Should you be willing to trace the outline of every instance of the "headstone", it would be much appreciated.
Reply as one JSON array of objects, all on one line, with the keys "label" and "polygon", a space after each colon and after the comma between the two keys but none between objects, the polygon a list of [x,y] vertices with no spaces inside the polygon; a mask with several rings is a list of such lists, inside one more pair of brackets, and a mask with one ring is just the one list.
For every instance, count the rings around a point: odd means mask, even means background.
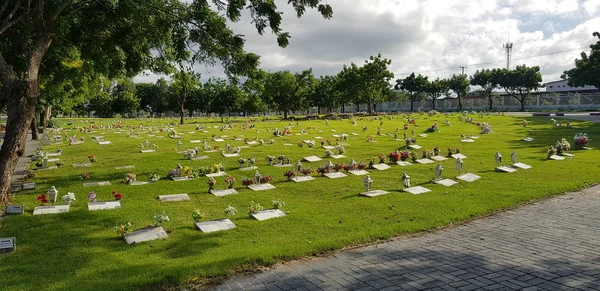
[{"label": "headstone", "polygon": [[57,153],[46,153],[47,158],[48,157],[53,157],[60,156],[63,154],[59,152],[55,152]]},{"label": "headstone", "polygon": [[496,167],[496,171],[501,172],[505,172],[510,173],[518,171],[516,169],[505,166],[498,166],[500,167]]},{"label": "headstone", "polygon": [[71,166],[76,167],[91,167],[94,165],[91,163],[77,163],[79,164],[74,164]]},{"label": "headstone", "polygon": [[289,180],[296,182],[304,182],[313,180],[315,179],[311,176],[297,176],[292,178]]},{"label": "headstone", "polygon": [[84,183],[84,186],[88,186],[86,187],[93,186],[107,186],[112,184],[108,181],[103,181],[101,182],[96,182]]},{"label": "headstone", "polygon": [[422,147],[423,146],[415,145],[410,145],[409,148],[416,149],[421,149]]},{"label": "headstone", "polygon": [[420,164],[425,164],[434,163],[434,161],[430,159],[426,158],[421,158],[423,159],[417,159],[416,162]]},{"label": "headstone", "polygon": [[12,252],[16,250],[16,238],[14,237],[9,237],[5,238],[0,238],[0,253],[7,253]]},{"label": "headstone", "polygon": [[480,176],[470,173],[466,173],[456,177],[456,178],[460,180],[468,182],[472,182],[477,180],[481,178]]},{"label": "headstone", "polygon": [[566,159],[562,156],[557,155],[553,155],[549,157],[549,159],[554,160],[562,160]]},{"label": "headstone", "polygon": [[534,140],[534,138],[528,137],[521,139],[524,141],[530,142]]},{"label": "headstone", "polygon": [[351,135],[355,136],[359,135],[356,133],[351,133]]},{"label": "headstone", "polygon": [[575,157],[575,155],[570,153],[563,153],[560,155],[564,156],[569,157]]},{"label": "headstone", "polygon": [[260,143],[257,141],[249,141],[245,144],[252,145],[256,145]]},{"label": "headstone", "polygon": [[238,192],[234,189],[226,189],[224,190],[213,190],[211,193],[216,196],[220,197],[229,195],[238,194]]},{"label": "headstone", "polygon": [[209,157],[207,156],[197,156],[190,159],[193,160],[200,160],[209,159]]},{"label": "headstone", "polygon": [[188,195],[186,194],[170,194],[168,195],[159,195],[158,198],[161,202],[172,202],[189,201],[190,199]]},{"label": "headstone", "polygon": [[364,196],[372,198],[378,196],[383,195],[391,193],[386,191],[380,190],[371,190],[371,191],[360,193],[361,196]]},{"label": "headstone", "polygon": [[436,155],[438,156],[433,156],[432,155],[431,160],[442,162],[440,161],[444,161],[448,159],[442,156]]},{"label": "headstone", "polygon": [[114,168],[116,169],[132,169],[136,167],[132,165],[128,166],[118,166]]},{"label": "headstone", "polygon": [[419,137],[426,137],[429,135],[425,134],[418,134]]},{"label": "headstone", "polygon": [[275,186],[271,185],[273,184],[266,183],[262,183],[264,184],[252,184],[247,187],[254,191],[261,191],[266,190],[275,189]]},{"label": "headstone", "polygon": [[225,157],[239,157],[239,154],[235,153],[227,154],[229,153],[223,153],[222,155]]},{"label": "headstone", "polygon": [[175,181],[187,181],[192,179],[187,176],[183,176],[181,177],[173,177],[172,180]]},{"label": "headstone", "polygon": [[337,134],[333,134],[332,137],[338,138],[342,137],[341,136]]},{"label": "headstone", "polygon": [[432,191],[429,189],[425,188],[421,186],[415,186],[417,187],[406,188],[402,190],[404,191],[415,195],[424,193]]},{"label": "headstone", "polygon": [[287,143],[282,144],[285,146],[293,146],[293,144]]},{"label": "headstone", "polygon": [[58,162],[61,160],[58,158],[51,158],[53,159],[48,159],[47,162],[52,163]]},{"label": "headstone", "polygon": [[140,150],[140,153],[148,153],[157,152],[155,150],[151,149],[147,150]]},{"label": "headstone", "polygon": [[90,211],[103,210],[107,210],[116,209],[121,207],[121,202],[119,201],[108,201],[104,202],[88,202],[88,208]]},{"label": "headstone", "polygon": [[308,162],[315,162],[323,160],[319,157],[315,156],[307,156],[309,157],[304,157],[303,159]]},{"label": "headstone", "polygon": [[105,145],[112,144],[112,142],[110,141],[99,141],[98,144],[101,145]]},{"label": "headstone", "polygon": [[362,170],[351,170],[348,172],[354,175],[360,176],[364,175],[368,175],[369,173],[368,171]]},{"label": "headstone", "polygon": [[461,140],[460,141],[460,142],[467,143],[472,143],[476,141],[472,139],[463,139]]},{"label": "headstone", "polygon": [[378,164],[374,164],[373,167],[374,169],[381,170],[386,170],[390,168],[390,166],[386,164],[380,163]]},{"label": "headstone", "polygon": [[324,149],[331,150],[336,148],[333,146],[323,146]]},{"label": "headstone", "polygon": [[515,163],[511,166],[521,169],[528,169],[532,168],[532,166],[519,162],[517,163]]},{"label": "headstone", "polygon": [[334,159],[339,159],[344,158],[347,156],[341,155],[332,155],[334,156],[330,156]]},{"label": "headstone", "polygon": [[221,219],[223,220],[218,220],[202,222],[196,222],[195,225],[196,228],[204,233],[209,233],[224,230],[232,229],[236,227],[236,225],[229,219]]},{"label": "headstone", "polygon": [[443,180],[438,180],[434,181],[434,183],[449,187],[454,185],[458,183],[458,182],[455,181],[450,179],[441,179]]},{"label": "headstone", "polygon": [[200,143],[203,141],[199,140],[191,140],[190,143]]},{"label": "headstone", "polygon": [[272,166],[277,167],[290,167],[293,165],[291,164],[275,164]]},{"label": "headstone", "polygon": [[241,168],[238,170],[245,171],[246,171],[258,169],[258,167],[254,166],[250,167],[247,167]]},{"label": "headstone", "polygon": [[333,179],[340,178],[348,176],[343,173],[339,172],[333,172],[331,173],[327,173],[323,175],[327,177]]},{"label": "headstone", "polygon": [[217,172],[215,173],[207,174],[204,176],[209,177],[218,177],[227,175],[226,172]]},{"label": "headstone", "polygon": [[462,159],[466,159],[467,157],[464,155],[460,153],[455,154],[451,155],[452,158],[458,159],[458,158]]},{"label": "headstone", "polygon": [[134,231],[132,233],[123,235],[127,244],[131,244],[159,239],[164,239],[168,237],[168,235],[162,227],[152,227],[148,228]]},{"label": "headstone", "polygon": [[9,215],[19,215],[24,213],[24,209],[22,205],[7,205],[6,210],[6,214]]},{"label": "headstone", "polygon": [[58,167],[56,166],[48,166],[50,167],[36,168],[36,170],[51,170],[58,169]]},{"label": "headstone", "polygon": [[134,182],[130,182],[129,185],[131,185],[136,186],[149,184],[151,182],[143,181],[132,181]]},{"label": "headstone", "polygon": [[270,210],[266,210],[260,211],[256,213],[251,214],[252,217],[257,220],[261,221],[273,218],[282,217],[287,215],[282,211],[278,209],[268,209]]},{"label": "headstone", "polygon": [[225,140],[221,138],[216,138],[214,139],[213,140],[213,141],[218,142],[224,142]]},{"label": "headstone", "polygon": [[25,190],[29,190],[34,189],[36,188],[36,184],[33,182],[31,183],[25,183],[22,185],[22,189]]},{"label": "headstone", "polygon": [[69,209],[70,205],[53,205],[51,206],[38,206],[34,208],[34,210],[33,215],[37,215],[52,214],[60,213],[69,212]]}]

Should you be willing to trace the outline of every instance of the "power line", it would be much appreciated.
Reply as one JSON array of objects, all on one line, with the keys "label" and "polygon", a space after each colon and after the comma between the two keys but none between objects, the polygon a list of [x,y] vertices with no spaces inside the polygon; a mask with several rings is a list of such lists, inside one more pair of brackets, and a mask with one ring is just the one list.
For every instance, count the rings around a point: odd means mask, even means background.
[{"label": "power line", "polygon": [[[580,48],[565,50],[558,51],[547,53],[529,56],[517,58],[512,58],[512,61],[518,60],[522,60],[540,57],[545,56],[554,55],[569,52],[582,50],[588,48],[588,46]],[[409,75],[413,73],[417,74],[441,71],[445,70],[456,69],[456,66],[452,66],[448,67],[445,67],[434,69],[416,72],[405,73],[395,74],[396,75]],[[505,63],[507,60],[499,60],[497,61],[485,62],[473,64],[468,64],[469,67],[479,67],[494,64],[501,63]]]}]

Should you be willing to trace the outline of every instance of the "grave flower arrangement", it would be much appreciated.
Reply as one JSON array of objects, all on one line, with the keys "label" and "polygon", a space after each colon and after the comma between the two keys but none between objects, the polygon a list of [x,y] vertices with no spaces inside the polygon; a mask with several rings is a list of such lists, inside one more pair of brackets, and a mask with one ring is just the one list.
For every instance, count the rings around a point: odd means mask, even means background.
[{"label": "grave flower arrangement", "polygon": [[330,150],[326,150],[325,152],[325,156],[326,158],[330,158],[334,155],[333,154]]},{"label": "grave flower arrangement", "polygon": [[118,192],[115,190],[113,190],[112,193],[115,200],[122,200],[123,196],[123,194]]},{"label": "grave flower arrangement", "polygon": [[55,166],[59,167],[63,166],[63,162],[58,161],[54,163],[57,165]]},{"label": "grave flower arrangement", "polygon": [[211,177],[208,179],[209,193],[213,190],[214,190],[214,185],[216,184],[216,180],[212,177]]},{"label": "grave flower arrangement", "polygon": [[342,168],[344,170],[347,172],[351,171],[356,169],[356,164],[351,164],[353,165],[343,165]]},{"label": "grave flower arrangement", "polygon": [[293,170],[289,170],[284,173],[284,177],[285,177],[289,180],[290,180],[295,177],[296,177],[296,172]]},{"label": "grave flower arrangement", "polygon": [[248,158],[248,166],[250,167],[254,166],[255,162],[256,162],[255,158]]},{"label": "grave flower arrangement", "polygon": [[225,209],[226,216],[229,217],[233,216],[237,213],[237,209],[234,207],[230,205]]},{"label": "grave flower arrangement", "polygon": [[411,151],[410,154],[411,159],[413,162],[417,162],[416,161],[418,158],[417,153],[413,151]]},{"label": "grave flower arrangement", "polygon": [[416,144],[416,139],[412,138],[406,138],[405,141],[407,146],[411,145],[412,144]]},{"label": "grave flower arrangement", "polygon": [[153,182],[155,182],[159,180],[160,178],[160,176],[159,175],[155,173],[151,173],[149,177],[149,180]]},{"label": "grave flower arrangement", "polygon": [[43,205],[47,203],[48,203],[48,199],[46,194],[44,193],[41,194],[36,197],[36,200],[41,201],[39,202]]},{"label": "grave flower arrangement", "polygon": [[272,178],[271,176],[267,175],[265,176],[260,177],[260,183],[262,184],[267,183],[271,183],[273,179]]},{"label": "grave flower arrangement", "polygon": [[434,154],[432,150],[425,150],[423,151],[422,152],[422,158],[425,158],[430,159]]},{"label": "grave flower arrangement", "polygon": [[337,145],[335,149],[337,150],[340,155],[344,154],[346,151],[344,147],[340,145]]},{"label": "grave flower arrangement", "polygon": [[81,176],[81,180],[82,180],[90,179],[90,174],[88,173],[86,173]]},{"label": "grave flower arrangement", "polygon": [[322,175],[327,174],[328,172],[327,168],[325,167],[317,167],[317,171],[316,169],[317,173],[318,173]]},{"label": "grave flower arrangement", "polygon": [[238,162],[240,165],[240,167],[244,167],[243,166],[247,161],[248,160],[244,158],[240,158],[239,160],[238,158]]},{"label": "grave flower arrangement", "polygon": [[274,209],[281,209],[284,205],[285,207],[285,202],[280,200],[273,200],[272,203]]},{"label": "grave flower arrangement", "polygon": [[337,173],[338,172],[343,169],[344,169],[345,165],[340,164],[336,163],[333,167],[333,171],[334,169]]},{"label": "grave flower arrangement", "polygon": [[448,156],[452,156],[452,155],[460,153],[460,147],[451,147],[447,149],[448,151]]},{"label": "grave flower arrangement", "polygon": [[254,183],[253,179],[247,178],[246,178],[242,180],[242,185],[247,186],[254,184]]},{"label": "grave flower arrangement", "polygon": [[551,145],[547,150],[547,155],[549,159],[552,156],[557,154],[557,151],[555,147]]},{"label": "grave flower arrangement", "polygon": [[96,162],[96,157],[93,155],[89,155],[88,157],[89,161],[93,163],[94,162]]},{"label": "grave flower arrangement", "polygon": [[95,192],[93,191],[89,193],[88,197],[88,201],[91,202],[97,202],[97,196]]},{"label": "grave flower arrangement", "polygon": [[187,151],[183,153],[184,157],[189,160],[190,160],[196,156],[196,151],[193,149],[188,149]]},{"label": "grave flower arrangement", "polygon": [[225,179],[224,177],[224,181],[227,185],[229,190],[234,188],[234,184],[236,180],[234,176],[230,175],[228,175]]},{"label": "grave flower arrangement", "polygon": [[390,162],[390,163],[394,163],[399,161],[400,159],[400,154],[396,152],[391,152],[388,157]]},{"label": "grave flower arrangement", "polygon": [[380,154],[378,157],[379,161],[379,163],[385,163],[386,156],[384,154]]},{"label": "grave flower arrangement", "polygon": [[262,210],[263,210],[263,206],[260,205],[260,203],[256,203],[253,201],[252,200],[249,204],[248,209],[248,214],[250,215],[258,212]]},{"label": "grave flower arrangement", "polygon": [[307,176],[314,172],[311,168],[306,168],[308,169],[301,169],[300,172],[301,173],[306,176]]},{"label": "grave flower arrangement", "polygon": [[299,141],[298,143],[298,147],[302,148],[304,145],[302,141]]},{"label": "grave flower arrangement", "polygon": [[200,210],[196,209],[192,214],[192,219],[193,217],[194,222],[199,222],[206,218],[206,217],[205,213],[201,213]]},{"label": "grave flower arrangement", "polygon": [[116,233],[121,236],[132,232],[132,228],[133,228],[132,224],[129,222],[127,222],[127,223],[120,226],[115,226],[114,228]]},{"label": "grave flower arrangement", "polygon": [[438,127],[438,123],[436,121],[431,127],[426,129],[426,132],[435,132],[439,131]]},{"label": "grave flower arrangement", "polygon": [[136,181],[137,177],[136,174],[132,173],[129,173],[125,174],[125,181],[127,184],[131,184],[132,182]]},{"label": "grave flower arrangement", "polygon": [[559,141],[557,141],[555,147],[558,155],[565,153],[569,151],[571,146],[569,142],[564,138],[563,138]]},{"label": "grave flower arrangement", "polygon": [[356,168],[360,170],[362,170],[366,168],[367,166],[367,164],[365,163],[359,162],[356,164]]},{"label": "grave flower arrangement", "polygon": [[67,204],[71,204],[71,202],[76,200],[75,194],[71,192],[70,192],[66,194],[68,195],[64,195],[62,198],[66,205]]},{"label": "grave flower arrangement", "polygon": [[366,141],[369,142],[374,142],[374,138],[370,136],[368,137],[367,137]]},{"label": "grave flower arrangement", "polygon": [[439,155],[440,151],[439,146],[438,148],[437,146],[433,148],[433,153],[435,156]]},{"label": "grave flower arrangement", "polygon": [[481,134],[489,134],[493,132],[491,127],[492,126],[485,122],[484,122],[480,124]]},{"label": "grave flower arrangement", "polygon": [[409,157],[410,155],[408,151],[401,151],[400,154],[400,160],[402,161],[406,161]]},{"label": "grave flower arrangement", "polygon": [[165,211],[164,211],[160,214],[158,214],[154,216],[154,220],[155,224],[153,224],[157,227],[161,226],[163,224],[168,221],[169,221],[169,218]]},{"label": "grave flower arrangement", "polygon": [[583,147],[588,145],[589,141],[588,137],[586,133],[579,133],[574,136],[574,144],[576,148],[583,148]]},{"label": "grave flower arrangement", "polygon": [[267,155],[266,158],[265,158],[269,165],[272,166],[275,160],[275,157],[271,155]]}]

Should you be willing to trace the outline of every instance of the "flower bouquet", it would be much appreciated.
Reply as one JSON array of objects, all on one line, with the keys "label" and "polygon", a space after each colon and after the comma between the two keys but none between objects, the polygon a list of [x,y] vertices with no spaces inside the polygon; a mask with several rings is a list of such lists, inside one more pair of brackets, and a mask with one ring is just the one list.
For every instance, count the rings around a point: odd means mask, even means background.
[{"label": "flower bouquet", "polygon": [[579,133],[574,136],[574,144],[576,148],[583,148],[583,147],[588,145],[589,144],[589,140],[587,134],[585,133]]},{"label": "flower bouquet", "polygon": [[96,159],[94,155],[89,155],[88,158],[90,162],[96,162]]},{"label": "flower bouquet", "polygon": [[112,192],[113,196],[115,200],[122,200],[123,196],[123,194],[118,192],[115,190],[113,191]]},{"label": "flower bouquet", "polygon": [[237,213],[237,209],[234,207],[230,205],[225,209],[225,212],[228,218],[229,217],[233,216]]},{"label": "flower bouquet", "polygon": [[160,176],[159,175],[155,173],[151,173],[149,176],[149,180],[153,182],[155,182],[159,180],[160,178]]},{"label": "flower bouquet", "polygon": [[242,185],[247,186],[254,184],[254,183],[253,179],[245,178],[247,179],[243,179],[242,181]]},{"label": "flower bouquet", "polygon": [[388,157],[390,162],[391,163],[395,163],[399,161],[400,159],[400,154],[396,152],[391,152]]},{"label": "flower bouquet", "polygon": [[273,200],[272,203],[274,209],[281,209],[284,205],[285,207],[285,202],[280,200]]},{"label": "flower bouquet", "polygon": [[236,180],[234,176],[230,175],[228,175],[224,180],[228,187],[228,189],[232,189],[234,188],[234,184]]},{"label": "flower bouquet", "polygon": [[565,153],[569,151],[571,146],[569,142],[564,138],[563,138],[559,141],[557,141],[555,147],[558,155]]},{"label": "flower bouquet", "polygon": [[123,225],[114,227],[116,233],[122,236],[124,235],[132,232],[132,225],[129,221],[128,223],[124,224]]},{"label": "flower bouquet", "polygon": [[317,167],[317,171],[316,169],[317,173],[318,173],[322,175],[327,174],[328,172],[327,168],[325,167]]},{"label": "flower bouquet", "polygon": [[367,168],[367,164],[365,163],[359,162],[356,164],[356,168],[360,170],[362,170],[366,168]]},{"label": "flower bouquet", "polygon": [[549,158],[552,156],[557,154],[557,151],[555,147],[551,145],[547,150],[548,159]]},{"label": "flower bouquet", "polygon": [[267,155],[266,158],[265,158],[269,165],[270,166],[272,166],[274,162],[275,158],[275,157],[271,155]]},{"label": "flower bouquet", "polygon": [[271,176],[267,175],[265,176],[260,177],[260,183],[262,184],[267,183],[271,183],[273,179],[272,178]]},{"label": "flower bouquet", "polygon": [[248,210],[248,214],[250,215],[258,212],[264,209],[263,208],[260,204],[261,203],[254,203],[254,201],[252,201],[249,203]]},{"label": "flower bouquet", "polygon": [[160,226],[164,223],[170,220],[169,219],[169,218],[165,211],[164,211],[160,214],[158,214],[154,216],[155,225],[156,227]]},{"label": "flower bouquet", "polygon": [[135,175],[137,174],[132,173],[128,173],[126,174],[125,175],[125,179],[127,184],[131,184],[132,182],[136,181],[137,176]]},{"label": "flower bouquet", "polygon": [[66,196],[65,194],[62,198],[66,205],[67,204],[71,204],[71,202],[76,200],[75,195],[74,193],[69,192],[69,194],[68,192]]},{"label": "flower bouquet", "polygon": [[46,194],[44,193],[41,194],[36,197],[36,200],[41,201],[39,202],[43,205],[47,203],[48,203],[48,198]]},{"label": "flower bouquet", "polygon": [[194,221],[195,222],[199,222],[206,218],[206,217],[205,213],[201,213],[199,209],[198,211],[197,209],[192,213],[192,217]]},{"label": "flower bouquet", "polygon": [[290,180],[295,177],[296,177],[296,172],[293,170],[289,170],[285,172],[284,175],[288,180]]},{"label": "flower bouquet", "polygon": [[306,168],[308,169],[301,169],[299,172],[306,176],[307,176],[314,172],[311,168]]}]

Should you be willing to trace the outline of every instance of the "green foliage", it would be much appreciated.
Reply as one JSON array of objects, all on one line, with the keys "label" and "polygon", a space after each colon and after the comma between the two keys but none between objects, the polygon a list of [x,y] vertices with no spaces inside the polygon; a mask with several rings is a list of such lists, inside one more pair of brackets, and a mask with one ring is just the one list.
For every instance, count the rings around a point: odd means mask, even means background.
[{"label": "green foliage", "polygon": [[453,75],[448,81],[448,88],[453,91],[457,96],[459,106],[458,110],[462,110],[462,97],[466,96],[470,89],[469,82],[469,80],[466,75]]},{"label": "green foliage", "polygon": [[541,86],[542,78],[540,71],[540,67],[538,66],[529,67],[525,65],[520,65],[513,70],[503,69],[498,71],[498,84],[505,89],[506,92],[511,95],[520,102],[522,111],[525,111],[525,106],[527,99],[530,95],[531,91],[536,91]]},{"label": "green foliage", "polygon": [[480,86],[485,94],[488,98],[489,106],[489,110],[493,110],[493,90],[498,87],[499,82],[499,78],[501,70],[499,69],[484,69],[480,71],[478,69],[470,78],[470,85]]},{"label": "green foliage", "polygon": [[[564,71],[564,73],[561,77],[569,80],[568,84],[573,87],[580,86],[591,85],[600,88],[600,40],[593,44],[590,45],[590,51],[589,55],[584,52],[581,53],[581,59],[575,59],[575,68]],[[594,32],[593,36],[600,39],[600,32]]]},{"label": "green foliage", "polygon": [[420,100],[424,97],[424,93],[427,92],[428,86],[428,78],[420,74],[417,76],[413,73],[407,77],[403,79],[397,79],[396,82],[395,89],[405,91],[408,95],[409,99],[411,103],[410,111],[413,111],[414,107],[414,102]]}]

